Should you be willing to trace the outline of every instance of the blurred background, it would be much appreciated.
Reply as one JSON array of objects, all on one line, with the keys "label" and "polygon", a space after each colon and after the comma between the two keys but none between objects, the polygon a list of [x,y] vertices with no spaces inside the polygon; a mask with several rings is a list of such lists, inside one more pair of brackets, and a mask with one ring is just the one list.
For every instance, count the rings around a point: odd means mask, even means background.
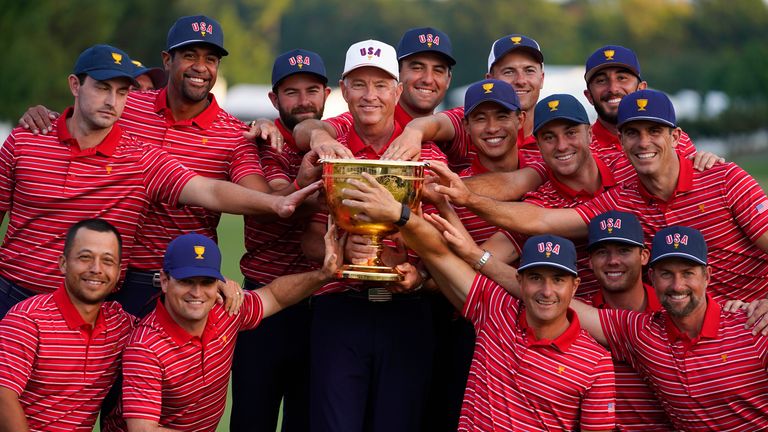
[{"label": "blurred background", "polygon": [[[713,151],[739,163],[761,182],[765,190],[768,185],[768,0],[277,0],[35,0],[0,0],[0,51],[4,59],[0,73],[0,140],[4,140],[23,112],[31,105],[43,104],[59,112],[73,102],[65,81],[80,51],[94,44],[107,43],[120,47],[147,66],[160,66],[160,53],[165,47],[167,30],[180,15],[206,14],[220,21],[225,31],[225,45],[231,54],[222,61],[215,93],[223,107],[244,120],[277,115],[267,98],[273,57],[285,51],[300,47],[318,52],[324,58],[332,85],[340,75],[347,47],[357,41],[374,37],[395,46],[405,29],[432,25],[450,34],[457,63],[445,109],[461,104],[465,85],[484,77],[490,46],[495,39],[511,33],[521,33],[538,40],[545,56],[545,82],[542,97],[552,93],[569,93],[583,100],[585,58],[596,49],[605,44],[621,44],[634,50],[640,58],[643,76],[651,86],[672,95],[681,125],[698,147]],[[219,230],[228,276],[241,280],[238,262],[243,250],[242,218],[224,216]],[[337,96],[326,109],[327,116],[347,109]],[[226,416],[219,429],[225,431],[229,421]]]}]

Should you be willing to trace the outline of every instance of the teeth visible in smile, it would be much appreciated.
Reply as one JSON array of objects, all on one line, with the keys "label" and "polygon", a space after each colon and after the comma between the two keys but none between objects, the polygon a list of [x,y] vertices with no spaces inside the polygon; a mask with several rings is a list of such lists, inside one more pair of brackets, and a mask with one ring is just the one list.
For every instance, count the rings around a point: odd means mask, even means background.
[{"label": "teeth visible in smile", "polygon": [[204,83],[205,81],[203,79],[199,78],[192,77],[191,76],[190,81],[197,83]]},{"label": "teeth visible in smile", "polygon": [[555,301],[537,300],[537,303],[543,305],[552,305],[556,303]]},{"label": "teeth visible in smile", "polygon": [[640,159],[649,159],[655,156],[656,155],[655,151],[654,153],[640,153],[635,156]]},{"label": "teeth visible in smile", "polygon": [[610,277],[618,277],[622,275],[624,273],[622,272],[607,272],[606,275]]},{"label": "teeth visible in smile", "polygon": [[418,89],[418,88],[415,90],[421,93],[429,94],[433,93],[433,91],[428,89]]},{"label": "teeth visible in smile", "polygon": [[86,280],[85,282],[90,285],[101,285],[105,282],[100,281],[90,280]]},{"label": "teeth visible in smile", "polygon": [[671,294],[667,296],[675,300],[680,300],[684,299],[689,296],[686,294]]},{"label": "teeth visible in smile", "polygon": [[199,300],[189,300],[188,303],[197,304],[203,304],[203,301]]},{"label": "teeth visible in smile", "polygon": [[571,154],[556,156],[556,159],[561,161],[565,161],[570,159],[575,156],[575,153],[571,153]]},{"label": "teeth visible in smile", "polygon": [[607,101],[607,102],[611,104],[616,104],[620,103],[621,99],[622,98],[612,98]]},{"label": "teeth visible in smile", "polygon": [[500,142],[504,139],[499,137],[495,137],[493,138],[489,138],[485,139],[485,141],[491,144],[495,144]]}]

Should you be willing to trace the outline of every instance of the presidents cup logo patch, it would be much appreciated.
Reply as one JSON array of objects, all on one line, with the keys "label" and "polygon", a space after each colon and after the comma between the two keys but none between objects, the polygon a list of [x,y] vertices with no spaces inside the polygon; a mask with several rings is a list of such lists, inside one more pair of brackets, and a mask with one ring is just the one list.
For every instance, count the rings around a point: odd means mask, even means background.
[{"label": "presidents cup logo patch", "polygon": [[605,57],[605,60],[608,61],[614,60],[615,50],[604,50],[603,53]]},{"label": "presidents cup logo patch", "polygon": [[115,64],[121,65],[122,56],[123,55],[118,53],[112,52],[111,55],[112,59],[113,59]]},{"label": "presidents cup logo patch", "polygon": [[196,255],[195,259],[200,259],[200,260],[204,259],[205,247],[206,246],[199,245],[195,245],[194,247],[194,251]]},{"label": "presidents cup logo patch", "polygon": [[646,111],[646,108],[648,104],[648,99],[637,99],[636,102],[637,108],[638,106],[638,111]]},{"label": "presidents cup logo patch", "polygon": [[515,45],[520,44],[522,40],[522,37],[518,36],[514,36],[509,39],[515,44]]},{"label": "presidents cup logo patch", "polygon": [[494,86],[494,83],[486,83],[482,85],[482,87],[485,91],[484,92],[485,94],[490,93],[492,93],[492,90]]},{"label": "presidents cup logo patch", "polygon": [[552,100],[547,103],[548,107],[550,108],[550,112],[553,112],[558,110],[558,108],[560,101],[558,100]]}]

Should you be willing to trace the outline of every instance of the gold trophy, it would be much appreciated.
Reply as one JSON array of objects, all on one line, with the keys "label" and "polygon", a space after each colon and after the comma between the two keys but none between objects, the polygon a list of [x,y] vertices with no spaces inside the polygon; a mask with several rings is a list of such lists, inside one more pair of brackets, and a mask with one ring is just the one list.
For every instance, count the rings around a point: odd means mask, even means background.
[{"label": "gold trophy", "polygon": [[350,233],[368,236],[372,245],[376,250],[376,256],[363,265],[345,264],[337,273],[337,277],[362,280],[387,281],[399,281],[404,278],[392,268],[383,264],[381,260],[382,247],[380,239],[397,231],[396,226],[392,223],[376,223],[360,221],[354,218],[356,211],[342,205],[343,198],[341,191],[346,188],[355,188],[346,181],[352,179],[366,180],[360,174],[366,172],[372,176],[391,193],[396,200],[416,211],[420,203],[424,176],[424,170],[428,163],[422,162],[379,160],[326,159],[321,161],[323,165],[323,182],[328,206],[336,224],[343,229]]}]

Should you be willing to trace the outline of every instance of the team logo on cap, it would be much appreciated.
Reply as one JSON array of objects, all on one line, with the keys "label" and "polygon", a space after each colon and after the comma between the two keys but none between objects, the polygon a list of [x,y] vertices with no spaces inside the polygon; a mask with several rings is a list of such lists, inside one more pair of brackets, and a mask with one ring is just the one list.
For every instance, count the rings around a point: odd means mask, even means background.
[{"label": "team logo on cap", "polygon": [[518,36],[514,36],[509,39],[516,45],[521,43],[522,39],[522,37]]},{"label": "team logo on cap", "polygon": [[668,234],[665,238],[666,244],[671,245],[676,249],[679,249],[680,244],[684,245],[688,245],[688,239],[689,239],[687,235],[680,235],[678,232],[673,234]]},{"label": "team logo on cap", "polygon": [[143,67],[143,65],[140,61],[134,60],[132,60],[132,62],[135,66],[139,67]]},{"label": "team logo on cap", "polygon": [[600,221],[600,229],[609,233],[612,233],[613,229],[621,229],[621,219],[617,218],[618,219],[608,218]]},{"label": "team logo on cap", "polygon": [[544,253],[548,259],[552,254],[559,255],[560,249],[560,244],[555,244],[551,242],[539,242],[537,248],[539,253]]},{"label": "team logo on cap", "polygon": [[212,25],[206,23],[203,21],[198,22],[193,22],[191,25],[194,32],[200,32],[200,34],[204,37],[208,34],[212,34]]},{"label": "team logo on cap", "polygon": [[379,48],[370,47],[366,48],[361,48],[359,53],[363,56],[367,56],[369,60],[374,56],[379,57],[381,57],[381,49]]},{"label": "team logo on cap", "polygon": [[288,59],[289,64],[292,66],[296,66],[300,69],[305,65],[309,66],[310,64],[310,57],[308,56],[296,55],[298,56],[293,56]]},{"label": "team logo on cap", "polygon": [[483,93],[492,93],[492,90],[494,86],[494,83],[486,83],[482,85],[482,88],[486,91]]},{"label": "team logo on cap", "polygon": [[608,61],[614,60],[615,50],[604,50],[603,53],[605,57],[605,60]]},{"label": "team logo on cap", "polygon": [[561,101],[557,100],[553,100],[548,102],[548,107],[550,108],[550,112],[553,112],[558,110],[559,102]]},{"label": "team logo on cap", "polygon": [[648,99],[637,99],[636,102],[637,108],[638,106],[638,111],[646,111],[646,108],[648,103]]},{"label": "team logo on cap", "polygon": [[115,64],[121,65],[122,56],[123,55],[118,53],[112,52],[111,55],[113,59]]},{"label": "team logo on cap", "polygon": [[418,37],[420,43],[424,44],[426,43],[429,48],[431,48],[433,44],[439,46],[440,42],[440,40],[439,36],[437,36],[427,33],[429,34],[420,34]]},{"label": "team logo on cap", "polygon": [[200,260],[204,259],[205,247],[206,246],[199,245],[195,245],[194,247],[194,251],[196,255],[195,259],[200,259]]}]

